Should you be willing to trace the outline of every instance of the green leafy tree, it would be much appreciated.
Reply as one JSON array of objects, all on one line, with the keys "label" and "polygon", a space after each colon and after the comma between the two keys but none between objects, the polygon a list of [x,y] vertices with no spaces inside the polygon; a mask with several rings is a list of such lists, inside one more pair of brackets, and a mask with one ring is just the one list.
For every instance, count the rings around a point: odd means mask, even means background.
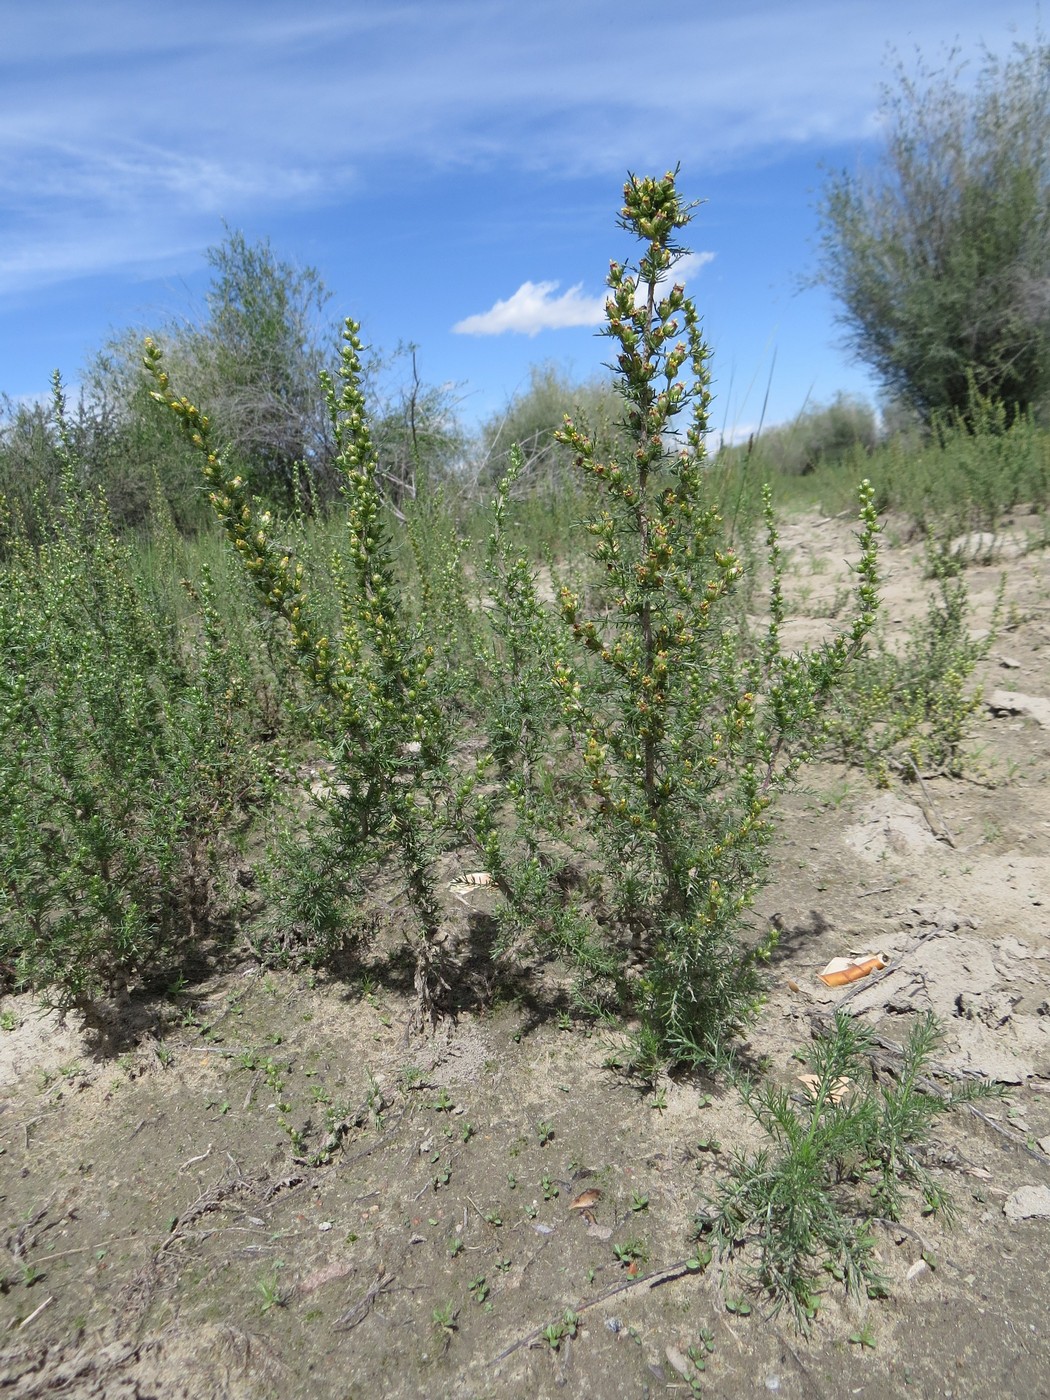
[{"label": "green leafy tree", "polygon": [[874,169],[830,176],[819,209],[822,231],[820,280],[838,297],[849,346],[877,373],[889,393],[915,408],[924,420],[946,413],[967,417],[974,392],[1004,402],[1014,414],[1038,404],[1050,386],[1050,45],[1017,45],[1005,61],[986,52],[975,83],[964,82],[963,64],[956,61],[940,73],[921,68],[915,77],[899,66],[883,97],[884,147]]},{"label": "green leafy tree", "polygon": [[320,373],[334,357],[321,319],[330,295],[315,268],[299,268],[278,258],[267,240],[251,244],[242,233],[228,229],[224,240],[205,254],[214,274],[207,298],[209,317],[202,329],[188,338],[188,347],[197,363],[196,383],[211,404],[216,426],[241,461],[252,464],[255,483],[277,499],[291,496],[297,463],[308,466],[320,484],[325,484],[335,452],[330,422],[320,384]]}]

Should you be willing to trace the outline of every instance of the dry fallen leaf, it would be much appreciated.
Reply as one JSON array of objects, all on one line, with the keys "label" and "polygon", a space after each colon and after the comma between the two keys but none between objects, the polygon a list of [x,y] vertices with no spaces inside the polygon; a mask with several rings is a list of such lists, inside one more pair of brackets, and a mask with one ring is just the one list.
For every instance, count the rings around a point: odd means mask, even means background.
[{"label": "dry fallen leaf", "polygon": [[602,1197],[602,1191],[597,1188],[589,1188],[576,1197],[567,1207],[571,1210],[590,1210]]},{"label": "dry fallen leaf", "polygon": [[877,954],[855,962],[845,958],[833,958],[817,977],[829,987],[838,987],[857,981],[885,967],[887,961],[883,955]]},{"label": "dry fallen leaf", "polygon": [[[848,1079],[843,1077],[836,1080],[829,1091],[828,1098],[834,1103],[840,1102],[849,1090],[852,1082]],[[821,1077],[814,1074],[809,1073],[797,1075],[798,1081],[815,1097],[821,1083]]]}]

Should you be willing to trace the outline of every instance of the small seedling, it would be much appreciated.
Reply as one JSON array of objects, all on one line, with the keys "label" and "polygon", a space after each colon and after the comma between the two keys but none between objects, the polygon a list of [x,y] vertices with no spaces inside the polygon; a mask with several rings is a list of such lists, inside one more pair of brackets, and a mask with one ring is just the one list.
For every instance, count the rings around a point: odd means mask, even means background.
[{"label": "small seedling", "polygon": [[283,1307],[286,1300],[280,1289],[278,1279],[278,1271],[283,1265],[279,1263],[275,1265],[273,1275],[267,1279],[260,1280],[257,1285],[257,1290],[262,1300],[261,1311],[265,1314],[274,1307]]},{"label": "small seedling", "polygon": [[690,1272],[703,1272],[710,1264],[714,1253],[710,1245],[699,1241],[694,1256],[687,1261],[686,1266]]},{"label": "small seedling", "polygon": [[658,1113],[662,1114],[668,1109],[666,1088],[662,1087],[654,1093],[651,1108]]},{"label": "small seedling", "polygon": [[646,1211],[649,1206],[649,1196],[634,1190],[629,1208],[635,1213]]},{"label": "small seedling", "polygon": [[458,1310],[453,1303],[449,1302],[444,1305],[433,1309],[432,1318],[435,1327],[446,1334],[450,1334],[457,1329]]},{"label": "small seedling", "polygon": [[634,1238],[621,1244],[617,1243],[612,1246],[612,1251],[615,1259],[624,1266],[630,1266],[645,1262],[647,1255],[647,1251],[642,1241]]},{"label": "small seedling", "polygon": [[558,1186],[554,1183],[549,1174],[544,1174],[541,1180],[541,1186],[545,1200],[549,1200],[557,1198],[560,1194]]},{"label": "small seedling", "polygon": [[439,1092],[437,1099],[432,1103],[432,1107],[435,1111],[448,1113],[453,1109],[455,1105],[446,1088],[442,1087]]},{"label": "small seedling", "polygon": [[565,1337],[575,1337],[578,1331],[579,1321],[578,1315],[569,1308],[564,1313],[562,1320],[549,1325],[544,1330],[542,1335],[553,1351],[557,1351]]},{"label": "small seedling", "polygon": [[488,1297],[491,1290],[484,1275],[479,1275],[471,1281],[468,1286],[468,1290],[476,1303],[481,1304],[485,1302]]},{"label": "small seedling", "polygon": [[538,1142],[541,1147],[544,1146],[553,1140],[555,1134],[553,1124],[546,1120],[542,1120],[536,1124],[536,1133]]},{"label": "small seedling", "polygon": [[449,1251],[450,1257],[455,1258],[464,1250],[464,1244],[463,1239],[456,1235],[449,1244]]},{"label": "small seedling", "polygon": [[368,1087],[366,1103],[374,1128],[380,1132],[384,1125],[383,1110],[386,1106],[384,1095],[374,1074],[369,1070],[367,1071]]},{"label": "small seedling", "polygon": [[739,1316],[749,1316],[752,1310],[750,1303],[742,1296],[736,1297],[727,1297],[725,1301],[726,1310],[729,1312]]},{"label": "small seedling", "polygon": [[851,1344],[859,1345],[862,1350],[866,1348],[875,1349],[876,1345],[876,1340],[870,1324],[865,1324],[863,1327],[856,1330],[850,1334],[848,1339]]},{"label": "small seedling", "polygon": [[715,1348],[713,1334],[708,1328],[700,1329],[698,1342],[686,1348],[686,1356],[700,1372],[706,1369],[706,1357],[714,1352]]}]

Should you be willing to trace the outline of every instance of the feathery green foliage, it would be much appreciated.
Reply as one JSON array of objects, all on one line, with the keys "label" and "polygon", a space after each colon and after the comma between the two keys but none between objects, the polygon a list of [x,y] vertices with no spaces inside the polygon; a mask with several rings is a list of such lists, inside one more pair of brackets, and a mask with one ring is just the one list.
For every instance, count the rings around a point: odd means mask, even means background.
[{"label": "feathery green foliage", "polygon": [[612,264],[605,333],[616,343],[628,454],[606,458],[592,435],[570,420],[560,435],[599,494],[599,506],[586,525],[606,585],[590,607],[568,586],[561,593],[561,613],[588,661],[557,658],[554,671],[566,721],[577,739],[593,796],[585,819],[612,888],[617,930],[644,950],[644,971],[638,997],[646,1025],[647,1055],[702,1058],[753,1011],[759,996],[756,955],[737,941],[742,918],[761,882],[769,827],[767,812],[775,793],[790,780],[819,731],[822,710],[874,622],[877,603],[876,521],[867,487],[862,495],[862,531],[856,617],[835,641],[808,655],[785,656],[778,635],[784,617],[775,522],[767,499],[768,545],[773,566],[770,624],[758,658],[749,654],[726,603],[743,573],[707,485],[704,444],[709,402],[708,356],[695,308],[680,286],[665,286],[682,251],[675,238],[691,217],[669,172],[663,179],[628,180],[620,223],[645,245],[636,270]]},{"label": "feathery green foliage", "polygon": [[771,1146],[749,1155],[738,1152],[730,1162],[729,1177],[697,1220],[702,1233],[708,1234],[723,1264],[743,1256],[757,1285],[771,1295],[776,1310],[787,1304],[804,1330],[818,1311],[822,1274],[843,1282],[848,1292],[876,1297],[886,1290],[875,1258],[874,1218],[898,1219],[909,1186],[919,1192],[925,1209],[951,1215],[951,1199],[922,1163],[916,1151],[927,1139],[933,1120],[956,1104],[997,1093],[996,1087],[974,1081],[947,1095],[928,1079],[940,1032],[932,1016],[917,1019],[905,1044],[896,1077],[872,1079],[869,1058],[874,1046],[866,1030],[846,1012],[837,1012],[832,1026],[815,1040],[807,1058],[811,1079],[800,1093],[777,1083],[739,1084],[746,1106],[771,1139]]},{"label": "feathery green foliage", "polygon": [[[259,791],[261,775],[238,713],[245,701],[245,676],[221,635],[207,577],[198,584],[196,634],[178,627],[134,568],[130,551],[114,533],[104,499],[83,495],[77,487],[77,462],[65,434],[62,494],[47,537],[37,548],[14,528],[0,592],[0,779],[10,812],[0,853],[0,961],[10,966],[15,984],[40,989],[54,1003],[90,1008],[99,998],[169,973],[175,960],[189,951],[199,957],[229,903],[224,872],[247,802]],[[55,421],[66,425],[64,398],[56,377]]]}]

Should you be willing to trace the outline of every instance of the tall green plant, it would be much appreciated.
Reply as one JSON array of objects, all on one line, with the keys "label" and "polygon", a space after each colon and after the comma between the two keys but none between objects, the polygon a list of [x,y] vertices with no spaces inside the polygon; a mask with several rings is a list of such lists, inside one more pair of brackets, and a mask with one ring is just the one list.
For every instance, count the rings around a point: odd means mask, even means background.
[{"label": "tall green plant", "polygon": [[324,842],[327,864],[333,849],[341,860],[343,881],[392,855],[398,860],[414,925],[412,936],[419,1023],[433,1022],[437,998],[446,985],[440,963],[441,919],[432,866],[442,842],[441,802],[445,795],[450,728],[429,678],[434,652],[403,600],[395,575],[392,540],[377,482],[377,460],[361,386],[361,344],[356,323],[346,321],[339,384],[322,377],[346,504],[346,547],[332,563],[339,605],[339,632],[335,637],[322,630],[318,608],[308,592],[304,567],[273,539],[274,516],[253,497],[247,483],[213,446],[211,421],[193,403],[172,393],[157,344],[147,341],[145,362],[157,385],[153,396],[174,414],[203,458],[203,471],[214,510],[264,605],[284,623],[290,647],[315,696],[336,771],[327,802],[338,840]]},{"label": "tall green plant", "polygon": [[773,572],[770,625],[759,658],[750,656],[725,604],[743,572],[738,556],[729,546],[706,480],[704,444],[709,403],[708,354],[695,308],[679,285],[665,286],[684,250],[674,241],[691,217],[669,172],[662,180],[632,178],[626,183],[620,225],[645,245],[636,269],[612,263],[605,332],[614,342],[629,453],[606,459],[587,430],[568,419],[560,437],[600,492],[599,508],[586,524],[607,586],[591,609],[568,587],[561,594],[562,616],[595,665],[558,657],[554,671],[566,721],[577,738],[593,796],[586,818],[613,888],[616,926],[642,949],[645,969],[638,998],[652,1053],[702,1058],[752,1011],[759,989],[754,953],[739,943],[740,924],[762,877],[770,800],[792,775],[819,728],[821,709],[873,624],[876,605],[876,524],[869,487],[863,493],[857,617],[840,637],[811,655],[785,656],[778,641],[783,615],[775,525],[767,503]]}]

